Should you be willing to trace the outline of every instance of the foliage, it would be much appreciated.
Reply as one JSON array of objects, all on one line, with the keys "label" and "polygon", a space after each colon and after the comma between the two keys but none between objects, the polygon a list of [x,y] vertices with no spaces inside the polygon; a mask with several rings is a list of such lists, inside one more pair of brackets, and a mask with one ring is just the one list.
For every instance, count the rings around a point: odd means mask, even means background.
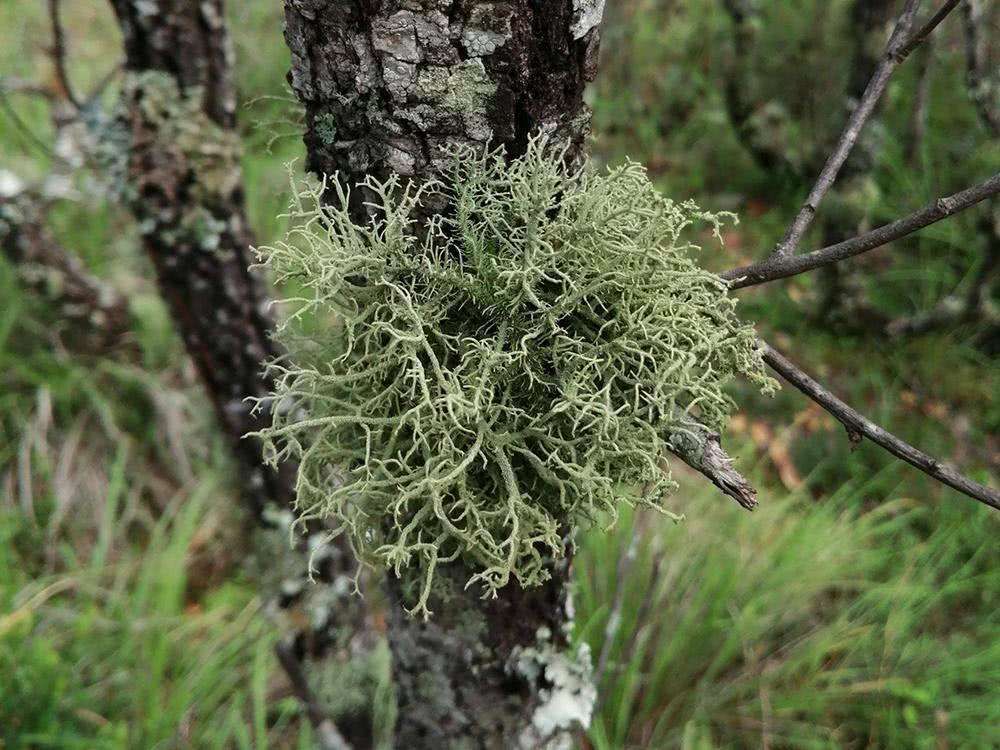
[{"label": "foliage", "polygon": [[87,552],[64,543],[56,553],[66,556],[71,572],[47,572],[38,552],[53,543],[23,515],[0,510],[0,747],[11,750],[38,748],[114,750],[137,747],[264,748],[287,731],[299,711],[295,701],[274,701],[269,718],[267,681],[275,668],[271,651],[274,639],[249,588],[229,585],[198,602],[189,600],[189,568],[186,563],[211,525],[206,498],[216,492],[210,479],[195,496],[182,498],[148,529],[146,544],[134,548],[125,533],[124,517],[136,511],[112,492],[107,495],[108,529]]},{"label": "foliage", "polygon": [[[682,234],[695,221],[707,221],[718,231],[720,217],[662,197],[632,161],[605,174],[567,167],[565,153],[538,137],[508,166],[502,154],[458,150],[442,181],[422,188],[369,178],[363,186],[374,218],[362,227],[351,218],[348,191],[333,179],[298,196],[292,214],[299,222],[286,239],[257,253],[279,280],[298,279],[305,289],[280,336],[290,348],[291,360],[275,365],[280,374],[275,425],[264,432],[271,460],[299,459],[298,502],[304,521],[335,514],[365,558],[396,569],[418,564],[424,573],[422,592],[412,611],[424,613],[435,566],[461,557],[489,596],[513,578],[529,587],[547,578],[546,558],[563,555],[563,534],[624,502],[666,509],[663,498],[672,485],[662,454],[688,414],[719,430],[734,404],[722,388],[736,374],[768,388],[752,327],[739,322],[723,281],[698,267]],[[317,312],[336,316],[328,328],[303,336],[294,323],[301,315]],[[449,206],[452,212],[428,216],[426,233],[413,231],[413,215],[428,205]],[[338,196],[332,208],[319,202],[326,191]]]}]

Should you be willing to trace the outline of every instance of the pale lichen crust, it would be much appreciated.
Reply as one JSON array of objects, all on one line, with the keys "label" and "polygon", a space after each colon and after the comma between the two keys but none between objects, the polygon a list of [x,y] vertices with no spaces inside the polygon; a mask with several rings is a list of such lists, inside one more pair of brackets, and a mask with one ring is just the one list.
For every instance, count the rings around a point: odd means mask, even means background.
[{"label": "pale lichen crust", "polygon": [[[565,534],[629,503],[667,510],[664,499],[673,485],[662,454],[679,418],[694,417],[712,429],[721,429],[733,405],[723,386],[737,375],[769,388],[752,327],[739,321],[724,281],[699,267],[683,234],[696,222],[718,230],[721,217],[665,198],[651,185],[641,165],[630,162],[605,172],[567,167],[562,151],[539,137],[517,160],[469,149],[454,152],[442,180],[418,188],[394,178],[364,183],[373,218],[363,226],[352,221],[347,190],[334,179],[299,190],[291,210],[292,228],[284,240],[257,253],[279,282],[295,282],[299,293],[287,300],[294,310],[278,332],[292,356],[273,365],[278,376],[274,425],[262,433],[271,460],[299,459],[298,502],[302,519],[335,516],[363,559],[400,571],[418,565],[424,580],[411,611],[424,614],[436,566],[460,559],[477,571],[470,581],[491,596],[513,578],[526,587],[547,580],[549,560],[563,555]],[[410,218],[428,198],[451,208],[418,229]]]}]

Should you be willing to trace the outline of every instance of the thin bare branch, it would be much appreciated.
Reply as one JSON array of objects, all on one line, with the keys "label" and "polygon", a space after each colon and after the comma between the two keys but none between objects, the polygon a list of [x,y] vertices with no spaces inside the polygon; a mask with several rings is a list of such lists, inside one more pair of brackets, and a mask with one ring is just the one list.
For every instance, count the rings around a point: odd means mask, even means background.
[{"label": "thin bare branch", "polygon": [[962,0],[947,0],[942,5],[924,25],[907,40],[897,52],[897,61],[901,62],[921,44],[926,40],[933,31],[944,19]]},{"label": "thin bare branch", "polygon": [[0,86],[0,114],[7,117],[14,127],[29,144],[53,160],[67,164],[66,160],[54,151],[50,144],[37,135],[31,127],[24,121],[10,102],[7,90]]},{"label": "thin bare branch", "polygon": [[963,476],[955,468],[938,460],[914,447],[882,428],[838,398],[765,342],[762,342],[764,361],[788,382],[822,407],[844,425],[852,442],[856,443],[866,437],[892,454],[924,472],[933,478],[995,509],[1000,511],[1000,492]]},{"label": "thin bare branch", "polygon": [[28,80],[10,76],[0,76],[0,90],[13,94],[32,96],[38,97],[46,101],[50,102],[55,98],[55,94],[50,87],[32,80]]},{"label": "thin bare branch", "polygon": [[835,181],[840,170],[849,155],[884,91],[889,79],[901,60],[897,55],[905,42],[920,0],[908,0],[891,35],[883,58],[869,82],[857,106],[852,113],[844,130],[833,152],[825,164],[807,198],[782,239],[775,248],[773,255],[792,255],[816,213],[819,205]]},{"label": "thin bare branch", "polygon": [[52,46],[50,51],[57,84],[60,90],[59,94],[74,106],[75,110],[80,108],[80,102],[75,93],[68,74],[67,63],[67,49],[66,38],[61,16],[61,0],[48,0],[48,12],[52,36]]},{"label": "thin bare branch", "polygon": [[739,289],[785,278],[838,262],[880,247],[966,209],[1000,192],[1000,172],[979,184],[955,194],[939,198],[930,204],[905,217],[853,238],[802,255],[772,256],[761,262],[726,271],[720,275],[730,283],[730,289]]}]

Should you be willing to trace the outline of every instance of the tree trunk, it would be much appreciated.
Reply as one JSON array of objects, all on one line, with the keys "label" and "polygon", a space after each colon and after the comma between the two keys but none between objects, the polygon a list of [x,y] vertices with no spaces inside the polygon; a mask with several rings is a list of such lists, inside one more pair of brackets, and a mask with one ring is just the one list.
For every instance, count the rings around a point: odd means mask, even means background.
[{"label": "tree trunk", "polygon": [[154,265],[159,286],[205,386],[225,435],[233,448],[245,494],[258,514],[271,501],[284,507],[294,498],[294,466],[277,473],[264,467],[259,446],[242,436],[267,424],[267,412],[254,413],[248,398],[265,398],[272,390],[272,380],[262,373],[262,363],[279,353],[269,334],[272,323],[266,309],[268,299],[261,283],[249,270],[252,238],[245,213],[239,139],[235,129],[235,95],[231,80],[229,46],[221,2],[162,0],[152,4],[113,0],[124,37],[126,72],[120,121],[128,142],[125,169],[127,203],[140,224],[145,248]]},{"label": "tree trunk", "polygon": [[134,354],[134,342],[129,340],[131,322],[128,301],[107,283],[89,273],[80,261],[59,243],[45,225],[45,199],[25,191],[12,196],[0,195],[0,253],[10,261],[22,282],[39,294],[56,313],[54,331],[62,345],[72,351],[88,354],[104,354],[125,349]]},{"label": "tree trunk", "polygon": [[[323,699],[322,687],[340,678],[355,657],[367,668],[368,646],[363,608],[351,582],[356,564],[346,544],[324,542],[323,529],[310,529],[312,538],[300,536],[295,550],[289,546],[296,467],[286,462],[277,472],[264,465],[260,442],[243,436],[270,424],[270,408],[255,409],[253,400],[270,396],[275,383],[263,364],[282,353],[270,335],[269,297],[260,279],[250,270],[253,239],[246,217],[239,134],[235,130],[236,97],[231,77],[231,51],[222,0],[111,0],[124,38],[126,58],[122,103],[109,135],[111,144],[120,146],[119,164],[125,200],[140,225],[145,248],[155,267],[158,283],[186,347],[206,387],[225,437],[231,444],[244,497],[259,522],[254,567],[262,582],[264,598],[282,625],[285,636],[281,661],[310,659],[311,688]],[[351,715],[336,717],[355,748],[370,746],[371,730],[367,712],[352,709]],[[321,733],[332,729],[312,708],[310,714]],[[309,578],[310,560],[319,569],[313,573],[326,585],[314,587]],[[301,696],[311,704],[317,696]]]},{"label": "tree trunk", "polygon": [[[530,135],[541,130],[571,144],[569,159],[582,157],[591,115],[583,99],[584,87],[596,71],[602,0],[518,0],[488,3],[471,0],[286,0],[286,40],[293,56],[289,82],[306,109],[308,170],[333,175],[352,186],[368,174],[382,178],[394,173],[420,181],[433,176],[443,164],[448,146],[505,147],[508,158],[522,154]],[[451,748],[567,747],[575,729],[588,724],[594,698],[588,655],[569,653],[567,638],[573,619],[568,600],[569,562],[552,565],[552,580],[539,588],[524,590],[512,583],[496,599],[483,601],[474,588],[464,588],[470,574],[459,563],[441,571],[430,609],[436,614],[426,623],[405,616],[400,601],[405,581],[391,581],[389,631],[399,707],[396,746],[409,750]],[[364,221],[364,195],[353,192],[355,219]]]}]

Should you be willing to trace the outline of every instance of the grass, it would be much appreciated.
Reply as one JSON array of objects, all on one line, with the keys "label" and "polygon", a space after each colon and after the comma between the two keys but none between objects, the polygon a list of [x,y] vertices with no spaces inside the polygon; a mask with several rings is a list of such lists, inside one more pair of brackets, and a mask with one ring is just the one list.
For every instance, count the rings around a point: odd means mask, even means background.
[{"label": "grass", "polygon": [[[306,728],[288,725],[299,714],[294,699],[273,700],[270,691],[273,637],[250,587],[230,581],[192,598],[191,559],[213,528],[209,506],[220,489],[211,476],[204,476],[195,491],[179,495],[148,524],[137,523],[121,492],[126,484],[121,463],[112,468],[112,484],[103,509],[105,521],[95,528],[87,552],[52,538],[23,514],[5,510],[0,520],[0,636],[0,748],[252,748],[310,746]],[[35,559],[43,549],[56,559],[47,565]],[[124,544],[122,528],[130,529],[131,542]]]},{"label": "grass", "polygon": [[[628,519],[612,537],[589,537],[578,569],[580,628],[596,654],[607,648],[609,665],[601,679],[602,710],[590,734],[593,748],[672,747],[986,747],[999,741],[1000,711],[994,692],[1000,666],[997,609],[997,550],[982,539],[983,527],[993,522],[985,510],[971,514],[945,506],[934,508],[906,498],[865,510],[861,501],[868,487],[847,486],[818,506],[796,493],[772,502],[750,517],[703,492],[690,499],[686,523],[670,528],[648,516]],[[623,553],[628,555],[617,627],[607,630]]]},{"label": "grass", "polygon": [[[748,515],[690,476],[680,476],[684,523],[629,513],[614,530],[587,533],[576,562],[578,634],[604,662],[599,712],[584,746],[593,748],[838,747],[988,747],[1000,745],[1000,585],[996,517],[865,444],[852,453],[840,427],[788,389],[769,400],[739,394],[745,408],[727,440],[762,488],[762,508]],[[11,269],[0,260],[0,748],[295,748],[312,746],[308,727],[270,655],[274,637],[242,566],[244,525],[230,493],[227,456],[137,246],[135,230],[118,209],[84,200],[57,206],[52,229],[98,273],[115,281],[132,299],[137,358],[101,360],[70,355],[49,309],[21,290]],[[725,19],[713,1],[630,0],[611,6],[601,75],[594,92],[597,157],[612,161],[626,154],[645,162],[663,189],[713,209],[739,209],[744,222],[706,262],[721,269],[756,255],[778,237],[806,186],[779,182],[751,162],[725,120],[719,95],[729,36]],[[742,311],[842,395],[916,444],[988,482],[996,472],[1000,382],[994,358],[971,345],[974,327],[889,343],[818,319],[819,281],[802,277],[743,295]],[[861,187],[863,223],[881,222],[996,170],[1000,149],[984,133],[964,95],[956,24],[948,20],[938,50],[928,133],[916,165],[907,164],[903,149],[915,81],[912,66],[902,68],[889,91],[876,167]],[[262,241],[277,236],[285,200],[283,162],[302,154],[289,106],[281,97],[288,55],[280,39],[280,5],[256,0],[232,6],[237,54],[250,215]],[[838,86],[843,2],[769,5],[773,18],[754,58],[763,73],[751,82],[761,99],[789,106],[789,144],[806,152],[832,136],[839,104],[823,92]],[[901,315],[932,303],[960,283],[985,244],[971,213],[857,262],[859,283],[885,312]],[[117,56],[118,37],[108,10],[99,4],[66,4],[78,80],[97,80]],[[42,6],[19,0],[0,5],[0,26],[19,30],[0,50],[0,74],[45,75]],[[30,176],[44,174],[49,160],[0,113],[0,163]],[[20,98],[11,102],[41,138],[49,133],[44,107]],[[290,133],[266,148],[274,130]],[[826,25],[810,22],[823,5]]]}]

